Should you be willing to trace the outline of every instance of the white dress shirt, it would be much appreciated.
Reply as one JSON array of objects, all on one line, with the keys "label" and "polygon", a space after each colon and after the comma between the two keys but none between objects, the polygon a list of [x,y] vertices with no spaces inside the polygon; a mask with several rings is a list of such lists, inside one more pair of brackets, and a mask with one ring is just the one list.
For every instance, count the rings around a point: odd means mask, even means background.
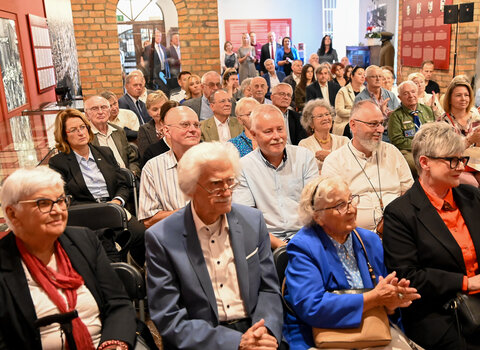
[{"label": "white dress shirt", "polygon": [[219,137],[219,141],[222,142],[226,142],[232,138],[231,135],[229,125],[229,119],[231,118],[227,118],[225,122],[220,122],[214,115],[214,120],[216,125]]}]

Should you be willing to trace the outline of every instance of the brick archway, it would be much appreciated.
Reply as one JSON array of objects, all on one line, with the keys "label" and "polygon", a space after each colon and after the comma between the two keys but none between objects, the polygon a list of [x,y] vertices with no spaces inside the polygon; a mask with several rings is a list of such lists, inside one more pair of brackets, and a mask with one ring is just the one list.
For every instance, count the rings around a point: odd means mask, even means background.
[{"label": "brick archway", "polygon": [[[90,96],[106,89],[113,91],[119,96],[123,94],[116,16],[116,11],[118,0],[71,0],[74,29],[77,47],[81,83],[84,96]],[[173,0],[178,13],[178,19],[181,42],[182,68],[200,75],[209,70],[219,71],[219,37],[217,0]]]}]

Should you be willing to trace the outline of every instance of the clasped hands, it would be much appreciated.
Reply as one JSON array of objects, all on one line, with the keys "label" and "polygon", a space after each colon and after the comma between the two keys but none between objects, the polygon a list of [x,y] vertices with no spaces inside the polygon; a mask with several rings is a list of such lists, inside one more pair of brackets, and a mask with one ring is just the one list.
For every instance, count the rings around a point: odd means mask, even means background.
[{"label": "clasped hands", "polygon": [[275,350],[278,348],[278,344],[276,338],[269,334],[268,330],[264,324],[265,322],[263,318],[251,327],[242,335],[238,350]]}]

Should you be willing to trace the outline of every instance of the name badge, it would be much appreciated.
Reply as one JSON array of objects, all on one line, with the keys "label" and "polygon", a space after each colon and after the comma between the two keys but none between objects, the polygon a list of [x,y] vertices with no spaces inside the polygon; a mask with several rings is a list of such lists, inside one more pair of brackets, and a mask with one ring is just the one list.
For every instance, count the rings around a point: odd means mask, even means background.
[{"label": "name badge", "polygon": [[404,132],[404,136],[408,138],[413,137],[414,137],[415,133],[415,129],[408,129],[410,130],[405,130]]}]

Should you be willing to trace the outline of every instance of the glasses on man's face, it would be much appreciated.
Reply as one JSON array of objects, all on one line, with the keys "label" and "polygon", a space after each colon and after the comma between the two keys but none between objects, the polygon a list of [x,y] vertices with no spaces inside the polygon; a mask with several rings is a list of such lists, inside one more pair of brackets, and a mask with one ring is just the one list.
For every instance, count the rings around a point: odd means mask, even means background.
[{"label": "glasses on man's face", "polygon": [[326,113],[316,115],[312,115],[312,118],[319,118],[330,117],[331,115],[331,113],[330,112],[326,112]]},{"label": "glasses on man's face", "polygon": [[216,83],[211,82],[206,85],[211,89],[218,88],[216,89],[221,89],[222,87],[221,83],[220,82]]},{"label": "glasses on man's face", "polygon": [[67,210],[70,204],[71,200],[71,196],[69,195],[63,195],[58,198],[55,201],[47,198],[40,198],[36,199],[19,201],[18,203],[20,204],[25,203],[36,203],[36,205],[40,212],[46,214],[50,213],[52,210],[54,205],[57,204],[60,209],[63,210]]},{"label": "glasses on man's face", "polygon": [[214,196],[221,196],[224,192],[228,190],[233,191],[233,189],[237,187],[239,183],[238,182],[235,178],[229,178],[225,180],[212,181],[209,186],[211,188],[209,189],[199,183],[198,184],[199,186],[211,195]]},{"label": "glasses on man's face", "polygon": [[320,209],[316,209],[315,211],[319,211],[335,209],[340,215],[344,215],[348,210],[350,205],[356,208],[359,202],[359,195],[351,195],[348,202],[342,202],[334,206]]},{"label": "glasses on man's face", "polygon": [[369,75],[371,76],[367,76],[367,78],[375,79],[377,80],[382,79],[385,77],[382,75]]},{"label": "glasses on man's face", "polygon": [[251,112],[240,114],[238,114],[237,117],[249,117],[251,115],[252,111],[249,111]]},{"label": "glasses on man's face", "polygon": [[277,95],[283,98],[292,98],[292,94],[291,93],[283,92],[278,92],[274,94]]},{"label": "glasses on man's face", "polygon": [[172,127],[176,127],[182,129],[190,129],[193,125],[194,129],[200,129],[200,123],[198,122],[181,122],[177,124],[167,124],[167,126]]},{"label": "glasses on man's face", "polygon": [[111,107],[107,105],[103,105],[101,106],[94,106],[87,109],[90,111],[94,111],[92,112],[98,113],[100,110],[104,112],[109,110],[110,108]]},{"label": "glasses on man's face", "polygon": [[81,132],[81,133],[85,132],[86,129],[87,131],[87,126],[84,124],[77,127],[73,127],[67,130],[66,131],[66,132],[71,134]]},{"label": "glasses on man's face", "polygon": [[425,156],[432,159],[443,160],[445,160],[449,162],[449,165],[451,169],[457,169],[461,162],[462,163],[464,167],[468,164],[470,158],[469,156],[461,157],[443,157]]},{"label": "glasses on man's face", "polygon": [[370,122],[362,121],[364,120],[354,119],[355,121],[360,122],[370,127],[371,128],[376,129],[380,126],[384,127],[385,125],[385,121]]}]

